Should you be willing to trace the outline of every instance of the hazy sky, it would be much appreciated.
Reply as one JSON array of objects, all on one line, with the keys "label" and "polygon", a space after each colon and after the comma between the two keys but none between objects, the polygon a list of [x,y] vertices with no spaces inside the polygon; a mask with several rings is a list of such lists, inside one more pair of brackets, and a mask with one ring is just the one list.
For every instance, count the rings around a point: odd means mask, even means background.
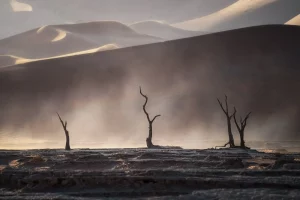
[{"label": "hazy sky", "polygon": [[[74,23],[85,21],[114,20],[125,23],[129,23],[146,20],[160,20],[172,24],[186,21],[212,14],[229,6],[237,2],[238,0],[147,0],[0,0],[0,23],[1,29],[0,34],[0,38],[4,38],[12,35],[45,25],[55,24]],[[300,0],[239,0],[241,2],[254,2],[252,4],[258,5],[265,4],[261,12],[255,13],[253,7],[246,5],[242,14],[252,12],[255,17],[251,16],[244,16],[248,19],[238,22],[247,26],[247,23],[252,21],[252,24],[269,23],[283,23],[300,13]]]}]

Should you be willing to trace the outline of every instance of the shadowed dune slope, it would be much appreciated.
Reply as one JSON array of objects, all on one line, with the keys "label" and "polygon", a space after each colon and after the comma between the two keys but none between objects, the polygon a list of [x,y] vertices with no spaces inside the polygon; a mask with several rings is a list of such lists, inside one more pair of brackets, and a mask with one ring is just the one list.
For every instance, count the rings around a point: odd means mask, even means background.
[{"label": "shadowed dune slope", "polygon": [[[196,37],[134,47],[125,48],[88,55],[75,56],[18,65],[0,69],[0,85],[1,89],[0,114],[0,127],[4,128],[8,125],[14,124],[14,128],[20,128],[29,123],[37,130],[30,132],[37,138],[58,110],[64,113],[71,113],[80,110],[91,101],[97,101],[93,110],[99,107],[100,118],[97,124],[97,133],[105,134],[101,129],[106,125],[106,131],[112,131],[119,137],[127,138],[126,133],[133,133],[138,121],[145,118],[140,108],[143,102],[138,93],[138,87],[140,84],[154,101],[150,104],[157,106],[155,110],[163,115],[163,120],[159,121],[156,127],[161,133],[159,137],[164,138],[169,133],[175,138],[182,133],[186,133],[191,129],[198,130],[197,134],[206,133],[206,137],[213,137],[226,136],[226,125],[223,119],[223,114],[216,101],[216,97],[222,98],[225,93],[229,96],[230,106],[235,105],[238,109],[238,114],[243,114],[249,111],[253,112],[247,136],[257,138],[263,137],[270,138],[299,139],[300,99],[299,91],[300,85],[299,51],[300,43],[299,37],[300,27],[296,26],[271,25],[240,29]],[[213,131],[215,127],[221,127],[222,133]],[[84,124],[84,119],[80,119],[80,123]],[[80,130],[74,129],[74,134]],[[92,112],[87,113],[91,116]]]},{"label": "shadowed dune slope", "polygon": [[203,17],[190,20],[179,23],[174,24],[174,26],[180,28],[188,30],[194,30],[212,32],[228,30],[239,28],[269,24],[283,24],[297,14],[299,14],[300,6],[300,2],[297,0],[240,0],[219,11]]},{"label": "shadowed dune slope", "polygon": [[195,31],[189,31],[173,27],[166,23],[158,21],[141,21],[143,22],[138,22],[130,25],[130,27],[136,31],[136,32],[153,36],[165,39],[167,40],[185,38],[195,36],[199,36],[205,34],[205,32]]}]

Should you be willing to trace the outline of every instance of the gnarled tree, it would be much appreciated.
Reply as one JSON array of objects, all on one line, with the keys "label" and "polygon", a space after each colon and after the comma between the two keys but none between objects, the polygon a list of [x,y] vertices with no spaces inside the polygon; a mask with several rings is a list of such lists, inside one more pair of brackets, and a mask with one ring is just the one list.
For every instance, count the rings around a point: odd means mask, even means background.
[{"label": "gnarled tree", "polygon": [[235,106],[234,108],[234,121],[239,133],[240,137],[240,144],[241,148],[248,148],[245,145],[244,135],[244,131],[247,124],[247,121],[251,113],[251,112],[248,113],[244,119],[243,120],[241,116],[240,119],[240,124],[237,122],[236,115],[237,112]]},{"label": "gnarled tree", "polygon": [[153,130],[152,125],[156,118],[162,115],[157,115],[152,119],[150,119],[150,117],[147,111],[146,110],[146,106],[148,101],[148,97],[142,93],[142,90],[140,86],[140,94],[145,98],[145,102],[143,106],[143,110],[147,118],[149,125],[149,134],[147,139],[146,140],[147,147],[150,148],[154,147],[153,143],[152,142],[152,134]]},{"label": "gnarled tree", "polygon": [[66,138],[66,141],[65,150],[71,150],[70,145],[69,137],[69,133],[67,129],[67,121],[63,122],[63,121],[58,113],[57,114],[64,130]]},{"label": "gnarled tree", "polygon": [[217,97],[217,100],[226,117],[227,122],[228,132],[229,142],[224,145],[224,147],[228,145],[229,143],[230,147],[235,147],[234,139],[233,136],[231,126],[231,120],[235,113],[234,113],[230,115],[229,113],[227,97],[225,94],[225,107],[226,105],[225,109],[224,107],[220,100]]}]

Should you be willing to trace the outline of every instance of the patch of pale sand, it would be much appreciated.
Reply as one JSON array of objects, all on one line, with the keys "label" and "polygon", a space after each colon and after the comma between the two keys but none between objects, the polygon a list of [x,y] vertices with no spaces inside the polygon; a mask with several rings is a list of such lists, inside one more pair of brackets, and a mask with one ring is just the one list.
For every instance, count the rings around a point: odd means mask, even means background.
[{"label": "patch of pale sand", "polygon": [[261,151],[259,152],[270,153],[287,153],[289,152],[285,149],[262,149],[258,151]]},{"label": "patch of pale sand", "polygon": [[6,165],[0,165],[0,174],[1,172],[1,171],[5,169],[6,167]]},{"label": "patch of pale sand", "polygon": [[13,11],[16,12],[29,12],[33,11],[32,6],[30,4],[19,2],[16,0],[10,0],[10,4]]},{"label": "patch of pale sand", "polygon": [[296,16],[290,20],[285,23],[287,25],[296,25],[300,26],[300,14]]},{"label": "patch of pale sand", "polygon": [[196,31],[204,28],[206,30],[213,26],[217,23],[220,23],[231,18],[237,17],[242,14],[249,11],[254,10],[255,10],[273,2],[278,1],[276,0],[240,0],[236,2],[223,9],[209,15],[203,17],[190,20],[174,24],[172,24],[172,26],[188,30]]},{"label": "patch of pale sand", "polygon": [[252,165],[246,168],[249,170],[263,170],[267,167],[264,167],[256,165]]},{"label": "patch of pale sand", "polygon": [[41,172],[50,170],[52,168],[48,167],[35,167],[34,170],[35,171]]},{"label": "patch of pale sand", "polygon": [[15,59],[15,65],[20,64],[22,64],[30,62],[38,61],[42,60],[46,60],[58,58],[73,56],[87,54],[95,53],[97,52],[111,50],[116,49],[121,47],[116,44],[108,44],[97,48],[85,50],[83,51],[75,52],[67,54],[65,54],[58,56],[49,57],[45,58],[33,59],[25,58],[12,55],[0,55],[4,57],[5,56],[10,57]]},{"label": "patch of pale sand", "polygon": [[67,32],[60,29],[56,29],[56,30],[58,34],[51,42],[55,42],[59,41],[63,39],[67,36]]},{"label": "patch of pale sand", "polygon": [[18,158],[17,160],[12,160],[9,164],[10,167],[15,168],[16,168],[23,164],[24,163],[19,162]]}]

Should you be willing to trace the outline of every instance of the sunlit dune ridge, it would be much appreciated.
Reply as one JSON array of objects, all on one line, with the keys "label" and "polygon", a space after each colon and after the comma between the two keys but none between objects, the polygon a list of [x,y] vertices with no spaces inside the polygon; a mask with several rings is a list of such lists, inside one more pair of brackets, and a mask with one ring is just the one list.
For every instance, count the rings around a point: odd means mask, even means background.
[{"label": "sunlit dune ridge", "polygon": [[284,24],[289,25],[300,25],[300,14],[296,16]]},{"label": "sunlit dune ridge", "polygon": [[[55,30],[57,33],[57,34],[51,41],[51,42],[55,42],[59,41],[63,39],[67,36],[67,32],[63,30],[59,29],[55,29]],[[43,26],[39,28],[36,32],[37,34],[41,34],[46,28],[48,26]]]},{"label": "sunlit dune ridge", "polygon": [[83,51],[75,52],[58,56],[49,57],[45,58],[33,59],[25,58],[12,55],[0,55],[0,57],[9,57],[15,59],[15,63],[13,64],[23,64],[25,63],[37,61],[44,60],[59,58],[73,56],[85,54],[89,54],[94,53],[101,51],[111,50],[115,49],[120,48],[120,46],[116,44],[108,44],[97,48],[85,50]]},{"label": "sunlit dune ridge", "polygon": [[59,33],[58,34],[51,42],[56,42],[61,40],[65,38],[67,34],[65,31],[58,29],[55,30]]},{"label": "sunlit dune ridge", "polygon": [[167,22],[159,20],[148,20],[146,21],[139,21],[129,24],[129,26],[130,26],[143,23],[154,23],[165,24],[169,24]]},{"label": "sunlit dune ridge", "polygon": [[240,0],[235,3],[234,3],[227,7],[219,11],[203,17],[179,23],[174,24],[172,25],[178,28],[182,28],[188,30],[208,30],[216,24],[218,23],[222,23],[222,21],[239,16],[239,15],[249,11],[257,9],[273,2],[278,1],[276,0]]},{"label": "sunlit dune ridge", "polygon": [[10,4],[12,8],[13,11],[16,12],[25,12],[23,11],[31,12],[33,10],[31,5],[24,3],[19,2],[16,0],[10,0]]},{"label": "sunlit dune ridge", "polygon": [[48,26],[44,26],[40,27],[37,31],[38,35],[39,34]]}]

